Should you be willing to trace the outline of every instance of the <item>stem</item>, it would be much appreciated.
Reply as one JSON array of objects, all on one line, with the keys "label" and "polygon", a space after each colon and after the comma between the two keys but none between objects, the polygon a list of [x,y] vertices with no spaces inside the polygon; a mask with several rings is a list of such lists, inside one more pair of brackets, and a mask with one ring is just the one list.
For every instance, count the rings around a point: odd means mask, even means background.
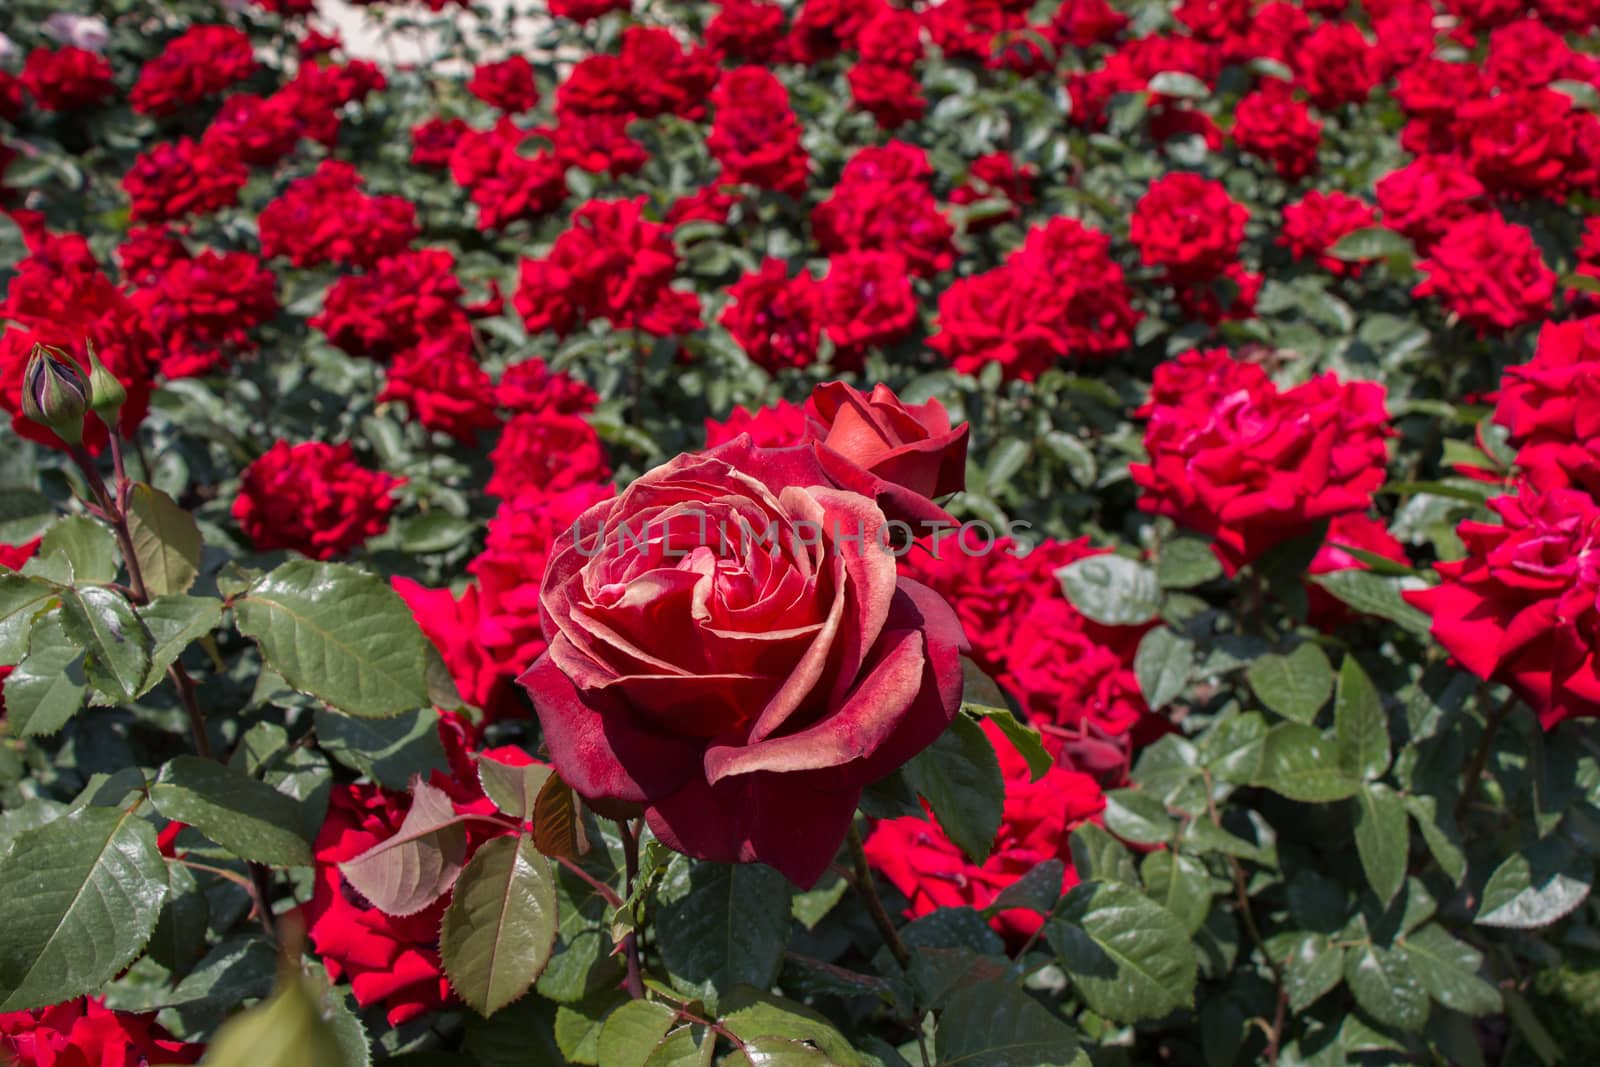
[{"label": "stem", "polygon": [[625,902],[611,887],[595,878],[574,861],[564,856],[556,856],[556,861],[564,868],[584,882],[600,896],[613,908],[621,908]]},{"label": "stem", "polygon": [[[642,999],[645,994],[642,977],[641,955],[636,930],[630,929],[623,939],[622,946],[626,957],[627,971],[625,987],[632,999]],[[637,834],[625,819],[617,819],[623,845],[626,873],[625,889],[628,901],[632,898],[639,871],[639,846]]]},{"label": "stem", "polygon": [[895,959],[902,969],[909,968],[911,956],[887,912],[877,891],[858,828],[852,820],[847,839],[854,866],[853,885],[862,898],[869,914]]},{"label": "stem", "polygon": [[1501,726],[1509,714],[1517,699],[1514,693],[1508,695],[1504,701],[1487,713],[1484,728],[1465,775],[1462,792],[1455,809],[1455,816],[1458,823],[1470,808],[1479,790],[1493,742]]}]

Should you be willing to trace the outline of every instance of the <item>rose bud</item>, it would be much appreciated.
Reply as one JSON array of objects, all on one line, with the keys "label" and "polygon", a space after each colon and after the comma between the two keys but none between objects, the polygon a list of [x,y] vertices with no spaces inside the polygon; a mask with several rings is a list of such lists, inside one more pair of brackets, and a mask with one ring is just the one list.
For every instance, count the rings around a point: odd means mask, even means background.
[{"label": "rose bud", "polygon": [[902,575],[882,541],[889,521],[872,498],[833,486],[812,448],[763,449],[744,434],[715,449],[681,456],[643,475],[619,496],[591,506],[552,546],[540,594],[541,624],[549,648],[518,681],[530,692],[555,769],[589,803],[638,803],[657,838],[680,852],[714,862],[766,862],[803,887],[816,882],[844,841],[863,788],[893,772],[940,736],[960,707],[965,636],[951,607],[932,590]]},{"label": "rose bud", "polygon": [[920,405],[907,405],[888,387],[879,383],[868,396],[840,381],[818,385],[807,403],[806,441],[814,443],[816,456],[835,485],[874,498],[888,518],[918,524],[953,525],[955,520],[932,500],[964,489],[968,432],[967,424],[952,429],[948,413],[939,401],[931,399]]},{"label": "rose bud", "polygon": [[127,395],[125,387],[104,365],[96,354],[93,344],[89,343],[86,347],[91,370],[88,379],[89,406],[115,434],[117,429],[118,419]]},{"label": "rose bud", "polygon": [[69,445],[81,444],[84,417],[88,409],[88,384],[78,367],[62,351],[37,343],[33,349],[24,374],[22,397],[23,412],[29,419],[48,428]]}]

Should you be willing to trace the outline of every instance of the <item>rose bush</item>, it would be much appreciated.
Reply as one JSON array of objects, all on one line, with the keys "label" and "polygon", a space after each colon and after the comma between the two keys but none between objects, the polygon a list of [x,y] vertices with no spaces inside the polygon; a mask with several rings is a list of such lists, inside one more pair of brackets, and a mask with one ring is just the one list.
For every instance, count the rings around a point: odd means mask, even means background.
[{"label": "rose bush", "polygon": [[0,9],[0,1060],[32,1064],[635,1064],[1522,1063],[1589,1060],[1600,831],[1596,579],[1600,476],[1600,53],[1588,0],[1042,0],[591,0],[482,6],[451,0],[346,4],[372,33],[344,42],[317,0],[14,0]]}]

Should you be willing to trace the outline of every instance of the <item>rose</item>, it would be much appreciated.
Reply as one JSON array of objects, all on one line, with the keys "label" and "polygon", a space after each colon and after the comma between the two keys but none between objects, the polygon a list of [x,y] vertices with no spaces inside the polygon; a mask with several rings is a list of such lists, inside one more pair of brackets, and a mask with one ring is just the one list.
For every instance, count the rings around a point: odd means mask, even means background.
[{"label": "rose", "polygon": [[1130,238],[1147,266],[1165,267],[1171,278],[1182,281],[1206,280],[1217,276],[1236,258],[1250,212],[1230,198],[1222,184],[1184,171],[1157,179],[1137,204],[1130,222]]},{"label": "rose", "polygon": [[477,65],[467,85],[467,91],[491,107],[509,113],[521,113],[537,105],[540,95],[535,82],[533,68],[527,59],[519,55],[513,55],[501,61]]},{"label": "rose", "polygon": [[386,529],[395,503],[392,493],[404,480],[357,464],[349,443],[304,442],[293,446],[282,439],[242,471],[240,491],[232,507],[233,518],[259,552],[289,548],[317,560],[332,560]]},{"label": "rose", "polygon": [[1436,565],[1443,581],[1433,588],[1405,592],[1406,601],[1432,616],[1432,635],[1464,666],[1482,679],[1506,683],[1537,712],[1546,730],[1569,718],[1600,716],[1600,674],[1597,670],[1595,634],[1600,626],[1600,508],[1587,493],[1565,488],[1542,493],[1526,485],[1519,494],[1490,500],[1488,507],[1502,518],[1501,525],[1466,520],[1456,529],[1468,549],[1465,559]]},{"label": "rose", "polygon": [[1413,290],[1413,296],[1436,295],[1450,312],[1481,333],[1503,332],[1534,320],[1548,312],[1558,278],[1545,262],[1528,228],[1506,221],[1497,213],[1487,212],[1461,220],[1450,227],[1417,267],[1427,276]]},{"label": "rose", "polygon": [[814,883],[842,844],[863,787],[895,770],[939,736],[959,708],[965,642],[953,610],[927,587],[897,576],[894,557],[879,545],[888,521],[872,499],[834,487],[812,448],[761,450],[743,436],[709,452],[682,455],[636,480],[620,497],[591,507],[553,548],[540,597],[548,650],[520,680],[534,701],[553,764],[563,779],[590,801],[640,805],[656,837],[678,851],[715,862],[767,862],[801,886]]},{"label": "rose", "polygon": [[916,523],[951,524],[948,514],[930,499],[963,490],[969,426],[951,427],[948,413],[936,399],[913,405],[904,404],[887,385],[876,385],[871,394],[863,394],[844,382],[829,382],[817,386],[807,404],[806,439],[814,443],[818,462],[835,485],[873,498],[889,517]]},{"label": "rose", "polygon": [[1326,193],[1311,191],[1298,201],[1283,208],[1283,232],[1278,242],[1288,247],[1296,261],[1314,257],[1319,267],[1337,276],[1358,275],[1366,261],[1344,261],[1328,253],[1347,234],[1376,224],[1376,216],[1371,206],[1356,198],[1337,191]]}]

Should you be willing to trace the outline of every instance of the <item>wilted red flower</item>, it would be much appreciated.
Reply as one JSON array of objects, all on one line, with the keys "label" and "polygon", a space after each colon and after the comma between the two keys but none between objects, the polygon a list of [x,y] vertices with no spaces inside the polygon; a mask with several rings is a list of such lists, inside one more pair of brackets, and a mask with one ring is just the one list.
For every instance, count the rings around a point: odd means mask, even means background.
[{"label": "wilted red flower", "polygon": [[1490,500],[1487,506],[1501,518],[1500,525],[1468,520],[1456,528],[1468,551],[1465,559],[1437,564],[1441,584],[1403,594],[1410,603],[1432,616],[1432,636],[1471,672],[1483,679],[1504,683],[1533,708],[1546,730],[1567,719],[1600,716],[1600,681],[1592,636],[1600,625],[1600,570],[1593,561],[1600,556],[1600,508],[1588,493],[1571,489],[1537,490],[1528,485],[1515,494]]},{"label": "wilted red flower", "polygon": [[1541,318],[1548,312],[1558,277],[1545,265],[1540,251],[1527,228],[1504,220],[1497,213],[1485,212],[1454,223],[1416,266],[1427,276],[1413,290],[1413,296],[1436,296],[1449,312],[1483,333],[1505,331]]},{"label": "wilted red flower", "polygon": [[318,560],[333,560],[385,530],[395,503],[391,492],[404,481],[384,472],[371,470],[356,463],[350,443],[305,442],[294,446],[281,440],[242,471],[240,491],[232,507],[233,518],[258,552],[289,549]]},{"label": "wilted red flower", "polygon": [[815,361],[821,334],[821,310],[819,289],[815,280],[805,271],[791,278],[783,260],[766,258],[757,272],[746,274],[728,288],[729,302],[719,320],[750,360],[771,374],[785,368],[805,367]]},{"label": "wilted red flower", "polygon": [[594,429],[580,416],[555,412],[516,415],[507,422],[489,458],[494,472],[484,490],[491,495],[510,500],[529,491],[554,492],[581,484],[609,481],[611,473],[604,449]]},{"label": "wilted red flower", "polygon": [[527,59],[519,55],[512,55],[503,60],[476,65],[467,85],[467,91],[491,107],[512,114],[529,110],[536,106],[540,97],[535,81],[533,68]]},{"label": "wilted red flower", "polygon": [[77,111],[95,106],[114,94],[111,65],[104,57],[76,46],[67,46],[56,50],[35,49],[27,55],[21,77],[21,83],[41,110],[52,112]]},{"label": "wilted red flower", "polygon": [[530,334],[548,329],[564,337],[581,323],[598,317],[621,329],[638,329],[661,337],[688,332],[700,326],[699,299],[694,293],[670,288],[679,261],[669,227],[643,218],[644,197],[628,200],[591,200],[575,211],[570,228],[558,237],[545,259],[523,261],[514,303]]},{"label": "wilted red flower", "polygon": [[419,233],[412,203],[393,195],[373,196],[362,191],[363,179],[350,163],[325,159],[312,175],[294,180],[280,195],[261,210],[258,223],[262,252],[268,258],[284,256],[297,267],[310,267],[328,263],[372,268],[384,257],[402,252]]},{"label": "wilted red flower", "polygon": [[206,214],[237,204],[239,192],[248,180],[248,174],[243,164],[233,156],[187,137],[175,142],[160,142],[139,155],[123,180],[123,187],[130,197],[132,218],[139,221],[156,222],[177,220],[192,214]]},{"label": "wilted red flower", "polygon": [[1138,505],[1144,510],[1165,515],[1214,539],[1213,550],[1231,574],[1275,546],[1312,532],[1320,522],[1346,512],[1368,510],[1373,492],[1384,483],[1390,430],[1383,387],[1369,382],[1342,383],[1328,373],[1281,392],[1259,366],[1234,360],[1223,348],[1190,352],[1157,368],[1149,402],[1135,414],[1149,420],[1144,439],[1149,462],[1129,465],[1130,475],[1143,492]]},{"label": "wilted red flower", "polygon": [[[1005,734],[987,719],[981,725],[994,748],[1006,786],[1001,826],[989,858],[981,865],[973,864],[945,833],[930,809],[925,818],[907,816],[879,822],[864,845],[869,862],[910,901],[905,917],[914,918],[945,908],[987,909],[1005,889],[1049,859],[1063,862],[1062,892],[1078,883],[1069,844],[1071,832],[1084,823],[1097,820],[1106,803],[1100,786],[1088,775],[1054,766],[1035,782],[1028,764]],[[990,921],[1014,949],[1039,929],[1045,918],[1032,909],[1014,908],[999,912]]]},{"label": "wilted red flower", "polygon": [[1130,222],[1130,237],[1146,265],[1165,268],[1170,278],[1180,281],[1203,281],[1219,275],[1236,258],[1250,212],[1229,197],[1221,183],[1186,172],[1168,174],[1154,182],[1136,206]]},{"label": "wilted red flower", "polygon": [[168,42],[162,52],[144,64],[130,94],[130,103],[135,111],[156,116],[168,116],[222,92],[251,75],[257,68],[250,39],[243,31],[227,25],[200,25],[192,27]]},{"label": "wilted red flower", "polygon": [[1321,135],[1321,124],[1312,118],[1308,106],[1296,99],[1287,83],[1274,79],[1241,99],[1236,110],[1232,136],[1241,149],[1270,162],[1284,181],[1295,182],[1314,172],[1318,167],[1317,151]]},{"label": "wilted red flower", "polygon": [[1283,208],[1283,231],[1279,240],[1297,261],[1313,257],[1321,268],[1337,276],[1358,274],[1364,266],[1364,262],[1341,260],[1327,253],[1346,234],[1377,225],[1377,217],[1372,205],[1339,191],[1328,192],[1310,191],[1300,200]]}]

